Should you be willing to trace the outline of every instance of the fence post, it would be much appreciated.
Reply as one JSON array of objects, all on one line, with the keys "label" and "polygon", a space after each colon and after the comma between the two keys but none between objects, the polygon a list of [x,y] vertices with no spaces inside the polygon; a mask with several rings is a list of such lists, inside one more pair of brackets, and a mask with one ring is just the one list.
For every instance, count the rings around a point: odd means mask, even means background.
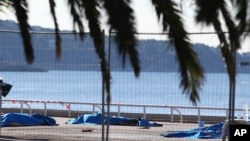
[{"label": "fence post", "polygon": [[226,109],[226,120],[230,119],[229,118],[229,111],[230,110]]},{"label": "fence post", "polygon": [[116,105],[118,106],[118,117],[120,117],[120,104]]},{"label": "fence post", "polygon": [[143,106],[143,116],[145,120],[146,118],[146,106]]},{"label": "fence post", "polygon": [[69,105],[68,108],[68,117],[71,117],[71,104],[67,104]]},{"label": "fence post", "polygon": [[47,104],[45,100],[44,105],[44,114],[46,117],[47,113]]},{"label": "fence post", "polygon": [[198,123],[199,123],[201,119],[200,114],[200,108],[198,106]]},{"label": "fence post", "polygon": [[170,110],[171,108],[171,122],[172,124],[174,120],[173,119],[173,108],[171,106]]},{"label": "fence post", "polygon": [[19,103],[21,104],[21,110],[20,108],[21,111],[19,112],[23,113],[23,102]]}]

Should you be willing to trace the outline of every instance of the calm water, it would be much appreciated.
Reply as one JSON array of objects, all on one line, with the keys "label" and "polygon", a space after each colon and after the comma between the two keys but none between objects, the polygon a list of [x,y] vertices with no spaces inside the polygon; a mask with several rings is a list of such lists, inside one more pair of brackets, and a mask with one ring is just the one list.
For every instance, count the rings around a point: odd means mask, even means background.
[{"label": "calm water", "polygon": [[[101,72],[79,71],[50,71],[48,72],[0,72],[0,74],[3,78],[4,82],[11,83],[13,87],[7,97],[3,98],[5,100],[42,100],[51,101],[74,102],[86,102],[101,103],[102,86],[101,79]],[[175,73],[142,72],[139,78],[135,78],[132,72],[112,72],[112,83],[111,87],[112,103],[132,104],[136,104],[180,106],[193,106],[186,95],[182,94],[182,91],[179,87],[179,74]],[[208,107],[213,107],[228,108],[228,79],[227,74],[219,73],[210,73],[205,75],[206,79],[204,82],[200,95],[200,101],[197,106]],[[243,103],[247,103],[250,104],[250,99],[248,99],[250,88],[250,74],[238,74],[237,78],[236,95],[236,108],[242,108]],[[83,110],[90,109],[92,107],[75,105],[71,109]],[[141,111],[141,109],[131,108],[124,108],[121,110],[128,112],[136,112]],[[147,112],[170,112],[166,109],[151,109]],[[15,104],[3,104],[3,107],[18,107],[21,105]],[[63,109],[62,105],[53,105],[49,108]],[[36,104],[31,104],[32,108],[42,108],[42,105]],[[191,113],[197,113],[197,111],[184,110],[184,112]],[[202,111],[207,114],[212,113],[214,114],[214,111]]]}]

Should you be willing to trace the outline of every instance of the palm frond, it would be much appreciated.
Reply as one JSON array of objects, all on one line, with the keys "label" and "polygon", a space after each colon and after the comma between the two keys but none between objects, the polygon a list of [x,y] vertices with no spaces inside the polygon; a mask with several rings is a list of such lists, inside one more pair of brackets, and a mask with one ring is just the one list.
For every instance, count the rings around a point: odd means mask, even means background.
[{"label": "palm frond", "polygon": [[183,93],[188,94],[190,99],[195,105],[199,100],[199,95],[198,93],[201,88],[202,82],[204,77],[203,74],[203,69],[200,64],[197,57],[197,54],[192,50],[187,33],[184,28],[181,17],[180,18],[179,11],[175,8],[176,4],[173,1],[169,0],[152,0],[152,2],[155,7],[156,12],[159,19],[162,18],[163,32],[169,32],[169,37],[172,43],[174,44],[177,56],[177,60],[179,61],[179,65],[181,78],[180,88],[181,86],[183,89]]},{"label": "palm frond", "polygon": [[97,46],[99,47],[103,45],[102,31],[101,32],[99,17],[100,19],[100,11],[98,10],[99,6],[98,2],[95,0],[90,0],[92,1],[86,0],[82,0],[82,5],[81,3],[83,10],[84,8],[84,13],[89,24],[88,24],[90,31],[90,33],[94,40],[95,46]]},{"label": "palm frond", "polygon": [[245,31],[247,24],[247,18],[248,4],[248,0],[238,0],[236,1],[237,3],[236,2],[238,9],[236,16],[236,19],[239,20],[239,25],[238,25],[240,33],[241,34],[243,34]]},{"label": "palm frond", "polygon": [[104,0],[104,8],[106,9],[108,16],[108,23],[111,27],[112,30],[116,32],[116,34],[115,38],[118,44],[119,49],[119,53],[123,55],[123,64],[125,64],[125,60],[126,54],[128,54],[130,59],[130,61],[134,70],[135,76],[139,77],[140,70],[140,66],[139,57],[138,53],[136,49],[136,41],[135,32],[136,34],[134,19],[133,10],[129,5],[130,1],[128,0]]},{"label": "palm frond", "polygon": [[[10,0],[0,0],[0,7],[3,7],[1,6],[5,7],[9,7],[11,5],[9,1]],[[2,12],[1,8],[0,11]]]},{"label": "palm frond", "polygon": [[34,55],[33,48],[31,42],[31,37],[29,31],[30,27],[28,23],[28,16],[27,14],[28,10],[28,5],[26,1],[27,0],[12,0],[12,5],[15,10],[18,22],[19,22],[19,27],[21,31],[21,35],[23,40],[25,56],[28,63],[32,63],[34,60]]},{"label": "palm frond", "polygon": [[59,28],[57,21],[55,10],[56,5],[54,0],[49,0],[50,8],[51,13],[54,21],[55,29],[55,35],[56,41],[55,39],[56,49],[56,56],[58,59],[61,55],[61,38],[59,32],[60,31]]},{"label": "palm frond", "polygon": [[[90,33],[93,38],[96,50],[96,52],[98,55],[100,59],[100,60],[102,75],[104,79],[107,93],[110,94],[110,74],[105,56],[104,45],[103,47],[104,41],[103,34],[100,27],[100,23],[99,19],[100,17],[100,13],[98,9],[99,7],[97,0],[90,0],[92,1],[86,0],[82,0],[82,4],[87,21],[88,19],[89,25]],[[107,102],[110,103],[110,101]]]},{"label": "palm frond", "polygon": [[81,19],[82,17],[82,10],[81,6],[82,7],[80,3],[80,0],[68,0],[68,4],[70,8],[70,12],[73,19],[73,29],[75,32],[78,31],[81,38],[82,39],[83,39],[84,33],[84,27]]},{"label": "palm frond", "polygon": [[229,32],[229,39],[231,43],[230,44],[232,45],[230,45],[232,52],[234,49],[232,48],[239,49],[240,47],[240,35],[238,30],[234,22],[231,17],[230,12],[228,12],[226,8],[226,4],[224,3],[223,3],[220,8],[222,14],[227,27]]},{"label": "palm frond", "polygon": [[218,19],[214,19],[213,24],[214,27],[220,41],[220,47],[223,59],[224,60],[226,64],[226,68],[229,76],[230,82],[235,82],[235,75],[236,73],[235,68],[234,66],[235,62],[233,58],[233,54],[231,49],[230,51],[230,48],[226,38],[222,30],[220,22]]},{"label": "palm frond", "polygon": [[[225,62],[227,71],[231,82],[235,81],[234,75],[235,76],[234,62],[233,55],[234,48],[237,44],[239,47],[239,34],[230,16],[226,10],[224,0],[208,0],[210,1],[204,0],[196,0],[197,7],[196,16],[196,21],[202,23],[212,24],[215,30],[220,41],[220,46],[221,52],[223,59]],[[219,18],[219,11],[221,11],[226,24],[229,30],[230,34],[229,39],[233,41],[231,41],[231,47],[228,43],[228,41],[221,27],[221,24]],[[207,12],[206,14],[206,10],[208,10]],[[232,34],[237,34],[235,35]],[[232,38],[237,38],[235,39]]]},{"label": "palm frond", "polygon": [[1,6],[5,6],[9,5],[9,0],[0,0],[0,4]]},{"label": "palm frond", "polygon": [[195,17],[197,22],[204,23],[208,25],[212,24],[213,19],[217,18],[220,6],[220,4],[221,6],[223,1],[219,0],[196,0],[197,9],[196,12],[197,15]]}]

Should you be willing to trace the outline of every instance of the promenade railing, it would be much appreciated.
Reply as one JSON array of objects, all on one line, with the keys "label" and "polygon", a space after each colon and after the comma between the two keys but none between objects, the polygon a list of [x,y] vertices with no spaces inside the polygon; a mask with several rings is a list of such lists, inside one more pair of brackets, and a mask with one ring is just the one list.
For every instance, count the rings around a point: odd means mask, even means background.
[{"label": "promenade railing", "polygon": [[[204,110],[219,111],[225,112],[225,115],[222,117],[225,117],[225,120],[228,119],[228,109],[226,108],[219,108],[205,107],[185,106],[178,106],[158,105],[152,105],[132,104],[123,104],[117,103],[119,104],[111,104],[110,106],[116,109],[115,112],[113,108],[113,112],[117,114],[117,116],[120,116],[122,112],[121,113],[121,108],[124,107],[128,107],[137,108],[141,109],[141,113],[140,111],[139,114],[142,114],[143,118],[145,118],[146,119],[148,114],[153,114],[149,112],[147,112],[147,109],[152,108],[170,109],[170,117],[171,117],[170,121],[173,122],[177,120],[176,117],[177,116],[181,124],[183,121],[183,114],[180,110],[186,109],[193,110],[197,110],[197,114],[194,114],[194,116],[197,116],[198,122],[201,121],[201,116],[204,116],[200,113]],[[71,109],[72,105],[86,105],[93,107],[90,111],[94,112],[93,113],[102,111],[101,107],[102,103],[92,103],[72,102],[52,101],[43,101],[23,100],[3,100],[2,103],[4,108],[4,104],[20,104],[20,113],[24,113],[24,109],[28,109],[30,115],[34,109],[32,106],[34,104],[42,104],[43,106],[42,110],[44,115],[47,115],[48,110],[52,110],[47,108],[49,104],[56,104],[60,105],[64,107],[63,109],[67,111],[67,115],[68,117],[72,117],[72,111],[75,111]],[[235,109],[235,111],[242,111],[242,109]],[[167,116],[167,113],[158,113],[159,114],[166,114]],[[158,114],[157,113],[153,113],[156,114]]]}]

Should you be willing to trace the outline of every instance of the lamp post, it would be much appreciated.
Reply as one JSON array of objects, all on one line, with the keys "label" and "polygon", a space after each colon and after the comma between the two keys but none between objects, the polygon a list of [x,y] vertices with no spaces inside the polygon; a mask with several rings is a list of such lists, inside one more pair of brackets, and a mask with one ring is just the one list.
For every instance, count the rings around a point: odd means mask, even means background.
[{"label": "lamp post", "polygon": [[1,113],[0,118],[0,125],[1,123],[0,128],[0,134],[1,136],[1,132],[2,120],[2,96],[6,97],[7,96],[9,92],[12,87],[12,85],[7,83],[4,83],[2,77],[0,77],[0,115]]}]

